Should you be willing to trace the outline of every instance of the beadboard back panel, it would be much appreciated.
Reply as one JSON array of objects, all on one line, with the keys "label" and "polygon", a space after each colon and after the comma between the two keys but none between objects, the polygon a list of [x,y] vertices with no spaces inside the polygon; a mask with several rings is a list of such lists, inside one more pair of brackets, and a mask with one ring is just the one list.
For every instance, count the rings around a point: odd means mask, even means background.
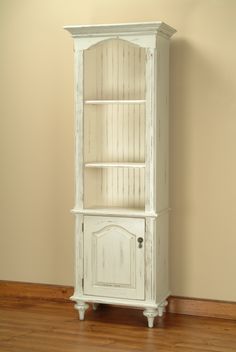
[{"label": "beadboard back panel", "polygon": [[109,104],[97,104],[85,105],[84,110],[84,162],[97,162],[101,161],[105,162],[109,161],[124,162],[145,162],[145,104],[130,104],[111,103]]},{"label": "beadboard back panel", "polygon": [[[84,204],[84,208],[105,207],[115,207],[144,209],[145,205],[145,133],[145,110],[146,80],[145,76],[146,56],[146,50],[123,40],[115,39],[109,39],[101,42],[84,51],[84,113],[83,117],[84,133]],[[98,163],[110,163],[118,163],[119,167],[104,167]],[[143,163],[143,167],[141,167],[135,163]],[[127,163],[129,167],[124,167],[123,163]]]},{"label": "beadboard back panel", "polygon": [[85,208],[96,208],[100,207],[104,208],[115,207],[120,208],[145,209],[145,192],[144,188],[145,178],[145,172],[144,168],[112,167],[113,168],[86,168],[84,174],[84,204]]},{"label": "beadboard back panel", "polygon": [[126,41],[118,39],[109,39],[93,46],[84,52],[84,96],[85,100],[115,100],[130,100],[134,99],[138,100],[145,99],[145,49],[132,44]]}]

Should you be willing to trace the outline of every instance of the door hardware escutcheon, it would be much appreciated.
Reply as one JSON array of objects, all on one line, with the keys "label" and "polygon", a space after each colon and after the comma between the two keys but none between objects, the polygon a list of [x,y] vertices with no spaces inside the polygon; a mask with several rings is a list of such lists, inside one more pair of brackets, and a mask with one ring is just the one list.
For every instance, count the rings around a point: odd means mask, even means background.
[{"label": "door hardware escutcheon", "polygon": [[143,238],[141,237],[140,236],[137,240],[139,244],[139,248],[142,248]]}]

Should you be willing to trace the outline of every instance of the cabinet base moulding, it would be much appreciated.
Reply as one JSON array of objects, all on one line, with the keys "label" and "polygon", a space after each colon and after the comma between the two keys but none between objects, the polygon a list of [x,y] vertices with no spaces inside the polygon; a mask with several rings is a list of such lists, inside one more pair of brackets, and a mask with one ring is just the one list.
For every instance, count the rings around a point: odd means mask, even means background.
[{"label": "cabinet base moulding", "polygon": [[168,303],[168,300],[169,294],[158,303],[150,303],[143,300],[138,300],[126,299],[96,296],[86,295],[80,295],[74,294],[74,295],[70,297],[70,300],[74,302],[83,302],[94,305],[103,305],[105,304],[111,306],[126,307],[147,310],[157,310],[158,312],[158,316],[162,316],[165,311],[166,311],[165,307],[166,307]]}]

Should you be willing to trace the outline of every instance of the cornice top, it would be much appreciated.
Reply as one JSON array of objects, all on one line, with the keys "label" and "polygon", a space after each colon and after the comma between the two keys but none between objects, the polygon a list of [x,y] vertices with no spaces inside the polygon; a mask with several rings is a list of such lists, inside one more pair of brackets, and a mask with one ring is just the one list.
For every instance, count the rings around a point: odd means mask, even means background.
[{"label": "cornice top", "polygon": [[141,35],[150,34],[159,34],[169,38],[177,31],[170,26],[163,22],[159,21],[153,22],[145,22],[129,23],[107,24],[85,25],[72,25],[64,26],[64,29],[70,32],[73,37],[85,37],[98,36],[119,35],[128,35],[143,34]]}]

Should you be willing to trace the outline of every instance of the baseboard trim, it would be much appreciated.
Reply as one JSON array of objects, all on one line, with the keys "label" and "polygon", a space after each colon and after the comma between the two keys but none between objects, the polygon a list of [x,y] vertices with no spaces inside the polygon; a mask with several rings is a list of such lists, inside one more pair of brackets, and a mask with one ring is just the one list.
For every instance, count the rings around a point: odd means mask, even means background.
[{"label": "baseboard trim", "polygon": [[236,302],[223,301],[215,300],[201,299],[180,297],[174,296],[170,296],[168,300],[168,311],[171,313],[191,315],[198,316],[219,318],[236,320]]},{"label": "baseboard trim", "polygon": [[[0,298],[32,299],[56,301],[71,302],[69,297],[73,295],[74,287],[69,286],[34,283],[7,281],[0,280]],[[172,313],[199,316],[229,319],[236,320],[236,302],[221,301],[213,300],[191,298],[172,296],[168,297],[168,312]]]},{"label": "baseboard trim", "polygon": [[8,281],[0,280],[0,298],[4,297],[4,298],[8,297],[13,298],[25,298],[45,300],[56,301],[69,301],[69,297],[72,296],[74,290],[72,286],[55,285],[36,283],[17,282],[13,281]]}]

